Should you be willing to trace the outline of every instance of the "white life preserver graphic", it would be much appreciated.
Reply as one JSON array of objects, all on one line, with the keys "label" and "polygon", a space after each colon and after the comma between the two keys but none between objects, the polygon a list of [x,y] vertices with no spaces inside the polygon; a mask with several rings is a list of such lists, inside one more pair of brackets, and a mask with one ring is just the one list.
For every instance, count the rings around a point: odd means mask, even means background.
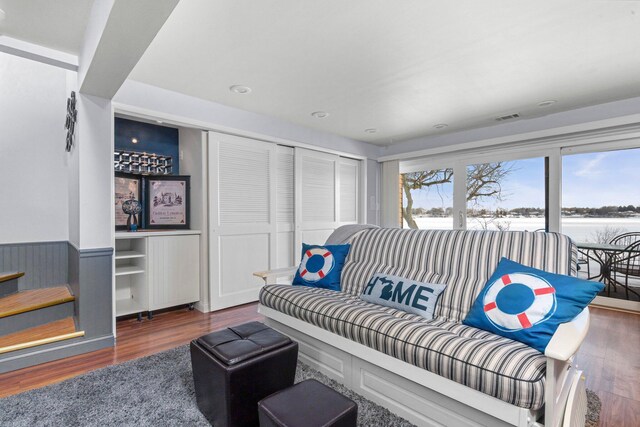
[{"label": "white life preserver graphic", "polygon": [[300,276],[306,281],[311,282],[315,282],[320,280],[330,273],[334,266],[334,258],[332,253],[325,248],[316,247],[318,248],[309,248],[304,254],[299,269]]},{"label": "white life preserver graphic", "polygon": [[[555,312],[556,306],[555,288],[540,276],[524,273],[505,274],[495,281],[488,289],[483,299],[484,313],[493,325],[499,329],[511,332],[529,328],[548,319]],[[498,295],[502,292],[508,292],[508,297],[502,298]]]}]

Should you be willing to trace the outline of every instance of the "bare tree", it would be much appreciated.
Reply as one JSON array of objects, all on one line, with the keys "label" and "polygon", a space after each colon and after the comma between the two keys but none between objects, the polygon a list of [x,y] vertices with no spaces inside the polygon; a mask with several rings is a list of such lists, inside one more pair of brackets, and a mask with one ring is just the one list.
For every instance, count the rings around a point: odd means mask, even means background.
[{"label": "bare tree", "polygon": [[[467,202],[477,202],[484,198],[493,198],[497,200],[502,200],[502,188],[501,183],[512,170],[511,165],[504,162],[471,165],[467,170]],[[403,192],[407,200],[407,205],[402,207],[402,215],[409,227],[417,229],[418,225],[413,217],[413,198],[410,190],[428,189],[434,188],[442,199],[440,192],[443,184],[451,183],[453,179],[453,169],[442,169],[408,173],[401,175]]]},{"label": "bare tree", "polygon": [[608,243],[615,237],[628,231],[625,228],[606,225],[604,228],[598,229],[593,232],[588,240],[592,240],[596,243],[601,243],[605,244]]}]

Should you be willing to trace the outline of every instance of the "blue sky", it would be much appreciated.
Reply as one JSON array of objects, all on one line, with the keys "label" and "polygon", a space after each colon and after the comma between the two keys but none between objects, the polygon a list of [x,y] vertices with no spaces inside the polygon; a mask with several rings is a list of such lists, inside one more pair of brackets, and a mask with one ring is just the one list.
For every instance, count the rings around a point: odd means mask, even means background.
[{"label": "blue sky", "polygon": [[[640,205],[640,149],[607,152],[569,155],[563,157],[563,207],[598,207],[608,205]],[[485,200],[480,202],[478,206],[493,210],[497,207],[509,209],[519,207],[544,207],[544,160],[539,158],[509,162],[512,166],[512,171],[503,183],[503,201]],[[439,192],[433,188],[429,190],[412,191],[415,207],[431,208],[436,207],[452,207],[453,184],[440,185]]]}]

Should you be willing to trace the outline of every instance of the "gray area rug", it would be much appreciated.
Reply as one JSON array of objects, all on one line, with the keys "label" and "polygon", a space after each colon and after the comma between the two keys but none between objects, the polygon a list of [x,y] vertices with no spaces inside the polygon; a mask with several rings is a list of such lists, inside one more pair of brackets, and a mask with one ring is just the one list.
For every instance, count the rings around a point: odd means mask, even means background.
[{"label": "gray area rug", "polygon": [[[60,383],[5,398],[0,400],[0,426],[151,426],[210,426],[196,406],[188,346],[182,346],[165,352],[97,370]],[[413,426],[407,421],[394,415],[384,408],[355,393],[299,361],[296,376],[296,382],[306,379],[314,378],[354,400],[358,405],[358,425],[364,427],[396,427]],[[589,406],[588,427],[596,426],[601,403],[594,393],[589,392]]]}]

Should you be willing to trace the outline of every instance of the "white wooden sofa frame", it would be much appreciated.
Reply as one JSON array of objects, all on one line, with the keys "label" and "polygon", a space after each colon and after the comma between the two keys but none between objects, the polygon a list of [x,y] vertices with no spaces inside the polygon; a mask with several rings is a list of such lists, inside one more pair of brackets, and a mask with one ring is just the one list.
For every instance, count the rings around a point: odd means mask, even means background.
[{"label": "white wooden sofa frame", "polygon": [[[300,359],[305,363],[360,394],[419,426],[515,426],[524,427],[545,426],[549,427],[570,426],[583,427],[587,409],[584,377],[574,364],[574,356],[585,337],[589,326],[589,312],[587,307],[571,322],[560,325],[546,349],[545,407],[537,412],[516,406],[383,353],[301,320],[260,304],[258,312],[266,317],[268,325],[299,342]],[[267,286],[271,284],[290,284],[297,267],[254,273],[259,277],[263,278]],[[537,421],[541,416],[544,411],[544,424]]]}]

